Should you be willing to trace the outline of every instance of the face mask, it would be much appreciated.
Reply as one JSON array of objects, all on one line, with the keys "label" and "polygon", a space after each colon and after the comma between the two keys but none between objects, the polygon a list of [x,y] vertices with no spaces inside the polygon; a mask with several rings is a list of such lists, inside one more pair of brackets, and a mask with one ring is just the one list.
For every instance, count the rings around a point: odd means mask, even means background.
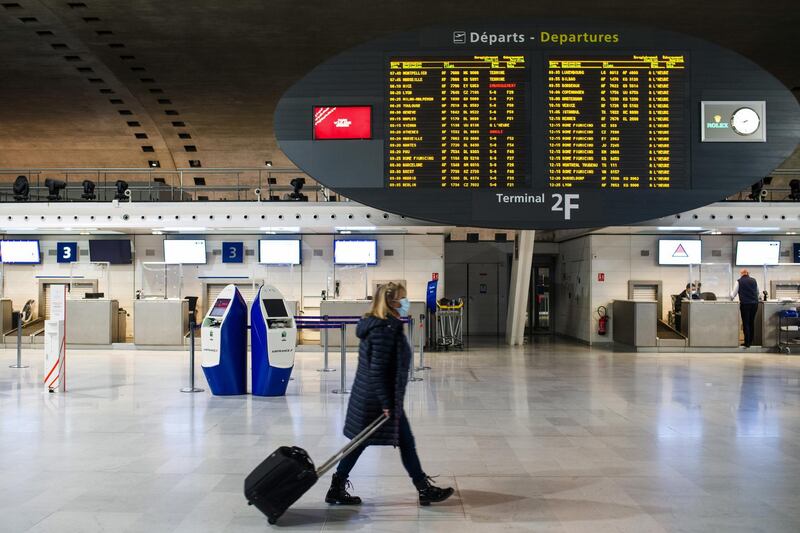
[{"label": "face mask", "polygon": [[409,313],[410,307],[410,301],[406,298],[401,298],[398,302],[400,303],[400,307],[398,308],[398,312],[401,317],[407,317]]}]

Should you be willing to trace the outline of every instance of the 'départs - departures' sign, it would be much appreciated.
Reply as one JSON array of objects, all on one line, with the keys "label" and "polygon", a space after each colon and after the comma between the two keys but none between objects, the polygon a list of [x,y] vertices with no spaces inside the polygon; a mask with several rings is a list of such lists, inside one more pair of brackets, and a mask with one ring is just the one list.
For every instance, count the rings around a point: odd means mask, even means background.
[{"label": "'d\u00e9parts - departures' sign", "polygon": [[590,227],[627,224],[680,212],[725,198],[766,176],[793,152],[800,137],[800,107],[791,92],[766,71],[736,53],[697,38],[647,28],[591,22],[558,20],[427,28],[369,42],[337,55],[314,69],[284,93],[276,108],[275,131],[281,148],[294,163],[324,185],[356,201],[402,215],[447,224],[536,229]]}]

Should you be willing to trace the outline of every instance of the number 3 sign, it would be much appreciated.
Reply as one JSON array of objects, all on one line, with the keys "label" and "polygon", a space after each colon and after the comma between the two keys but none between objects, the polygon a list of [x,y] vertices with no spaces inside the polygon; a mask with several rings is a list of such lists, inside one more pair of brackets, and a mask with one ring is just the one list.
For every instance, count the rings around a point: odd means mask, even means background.
[{"label": "number 3 sign", "polygon": [[78,261],[78,253],[77,242],[57,242],[57,263],[69,263]]},{"label": "number 3 sign", "polygon": [[244,250],[243,246],[243,242],[222,242],[222,263],[243,263]]}]

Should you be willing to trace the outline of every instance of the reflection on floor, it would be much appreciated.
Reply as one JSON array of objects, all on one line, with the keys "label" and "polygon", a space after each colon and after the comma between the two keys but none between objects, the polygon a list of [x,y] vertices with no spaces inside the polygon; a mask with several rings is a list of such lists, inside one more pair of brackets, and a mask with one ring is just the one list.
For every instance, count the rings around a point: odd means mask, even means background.
[{"label": "reflection on floor", "polygon": [[[365,504],[359,508],[329,508],[321,501],[329,478],[323,480],[275,527],[281,531],[468,532],[483,531],[643,532],[666,531],[800,532],[800,358],[759,354],[659,355],[617,354],[562,342],[541,341],[523,348],[473,345],[467,352],[426,355],[433,369],[424,373],[424,381],[410,384],[407,405],[426,472],[457,488],[457,495],[444,505],[420,508],[394,448],[371,448],[356,467],[352,482]],[[320,461],[344,443],[341,430],[347,400],[331,393],[339,385],[339,373],[319,374],[320,353],[301,353],[287,398],[270,399],[247,397],[224,398],[178,392],[187,382],[187,356],[180,352],[114,351],[70,351],[68,358],[69,393],[62,395],[41,392],[42,356],[38,349],[23,352],[30,369],[10,369],[15,352],[0,350],[0,530],[7,532],[264,532],[271,528],[255,509],[245,505],[242,494],[243,476],[276,446],[296,443]]]}]

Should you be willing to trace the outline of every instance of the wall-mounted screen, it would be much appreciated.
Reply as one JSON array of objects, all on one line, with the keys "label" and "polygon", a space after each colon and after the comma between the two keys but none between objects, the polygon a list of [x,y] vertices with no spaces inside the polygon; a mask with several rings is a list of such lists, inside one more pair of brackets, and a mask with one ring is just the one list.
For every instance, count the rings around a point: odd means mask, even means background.
[{"label": "wall-mounted screen", "polygon": [[736,252],[736,266],[749,266],[772,265],[780,263],[780,241],[738,241]]},{"label": "wall-mounted screen", "polygon": [[220,317],[224,315],[225,311],[229,305],[231,300],[224,298],[220,298],[215,301],[214,305],[209,314],[209,316],[214,317]]},{"label": "wall-mounted screen", "polygon": [[0,257],[3,263],[16,264],[39,264],[41,260],[38,240],[5,240],[0,242]]},{"label": "wall-mounted screen", "polygon": [[373,265],[377,264],[377,240],[334,240],[334,264],[339,265]]},{"label": "wall-mounted screen", "polygon": [[90,261],[95,262],[107,262],[113,264],[129,264],[132,262],[131,241],[127,239],[120,239],[118,240],[89,240],[89,247]]},{"label": "wall-mounted screen", "polygon": [[280,317],[287,317],[288,315],[286,308],[282,300],[278,299],[263,299],[263,302],[267,316],[271,318]]},{"label": "wall-mounted screen", "polygon": [[165,263],[174,264],[206,264],[206,241],[201,239],[195,240],[179,240],[168,239],[163,241],[164,249],[164,259]]},{"label": "wall-mounted screen", "polygon": [[663,239],[659,241],[658,265],[680,265],[699,264],[702,260],[702,243],[700,240],[670,239]]},{"label": "wall-mounted screen", "polygon": [[301,241],[297,239],[277,239],[273,240],[259,240],[259,263],[270,265],[297,265],[301,264]]},{"label": "wall-mounted screen", "polygon": [[342,140],[350,139],[355,140],[372,138],[371,115],[371,106],[331,106],[325,107],[317,106],[313,108],[314,118],[314,126],[313,135],[315,140],[331,140],[335,139]]}]

